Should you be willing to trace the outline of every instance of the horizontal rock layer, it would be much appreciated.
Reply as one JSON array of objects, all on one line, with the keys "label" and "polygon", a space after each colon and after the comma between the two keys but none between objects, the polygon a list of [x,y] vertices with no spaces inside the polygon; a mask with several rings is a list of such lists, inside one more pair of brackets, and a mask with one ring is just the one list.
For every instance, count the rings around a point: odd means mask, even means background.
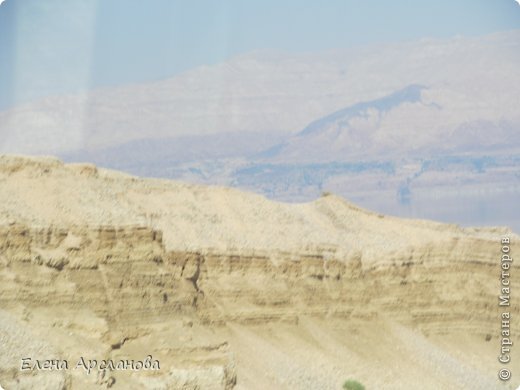
[{"label": "horizontal rock layer", "polygon": [[[496,358],[500,332],[500,275],[501,237],[508,236],[513,249],[519,237],[504,229],[466,229],[424,221],[399,220],[362,210],[335,196],[327,196],[309,204],[291,205],[271,202],[255,195],[229,190],[131,178],[92,167],[66,166],[55,160],[32,160],[25,165],[20,157],[4,159],[0,167],[0,228],[0,303],[3,344],[0,365],[0,383],[5,387],[28,388],[47,385],[64,388],[209,388],[336,388],[353,373],[375,388],[399,388],[399,383],[422,388],[491,389],[498,385],[492,365]],[[73,361],[84,355],[101,359],[142,359],[151,354],[162,363],[160,372],[112,371],[100,376],[83,374],[80,369],[61,372],[19,372],[20,360],[28,355],[46,360],[57,356]],[[520,291],[514,261],[511,271],[511,291]],[[514,298],[507,309],[515,319],[520,310]],[[314,356],[320,356],[321,370],[314,371]],[[520,371],[520,356],[510,366]],[[393,362],[417,368],[411,372]],[[375,357],[380,368],[369,367]],[[434,379],[422,384],[424,376]],[[149,216],[141,221],[136,214]],[[373,369],[383,376],[372,376]]]}]

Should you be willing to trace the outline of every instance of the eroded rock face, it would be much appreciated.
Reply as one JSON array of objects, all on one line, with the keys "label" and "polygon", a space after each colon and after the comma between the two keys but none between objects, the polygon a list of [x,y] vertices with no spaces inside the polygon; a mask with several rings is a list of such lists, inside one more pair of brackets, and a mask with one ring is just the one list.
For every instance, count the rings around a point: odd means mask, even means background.
[{"label": "eroded rock face", "polygon": [[[498,299],[500,237],[519,238],[506,230],[472,230],[421,221],[407,221],[375,215],[333,197],[308,205],[272,204],[255,196],[221,189],[185,188],[165,181],[152,190],[148,181],[89,172],[86,182],[83,170],[54,163],[44,176],[23,168],[0,170],[0,198],[28,184],[40,189],[56,214],[38,210],[11,211],[15,204],[26,202],[12,197],[9,206],[0,206],[0,247],[0,298],[2,341],[0,367],[0,384],[6,388],[100,388],[207,389],[256,388],[340,388],[342,380],[354,375],[377,389],[386,384],[438,388],[496,388],[494,370],[500,326]],[[208,226],[200,226],[202,210],[214,228],[233,227],[240,211],[213,211],[206,206],[230,208],[236,196],[238,203],[261,202],[253,218],[260,245],[246,240],[255,236],[246,226],[245,241],[239,241],[239,229],[215,232],[225,241],[220,247],[182,245],[175,235],[207,234]],[[149,355],[160,363],[160,370],[94,370],[89,374],[76,365],[81,358],[93,360],[143,360]],[[83,212],[58,196],[64,181],[98,200],[101,211],[90,205],[79,205]],[[67,360],[69,370],[20,370],[23,358]],[[273,233],[266,212],[283,214],[276,232],[286,232],[285,242],[277,238],[271,250],[264,244]],[[132,217],[110,224],[116,214],[124,217],[126,208],[156,216],[146,224],[132,224]],[[520,311],[514,299],[508,309],[516,317]],[[511,278],[511,290],[520,290],[517,279]],[[179,222],[170,220],[176,213],[183,222],[181,232]],[[193,198],[200,198],[202,203],[192,210]],[[510,365],[520,370],[520,357]],[[124,195],[118,187],[132,185]],[[329,232],[304,235],[313,229]],[[368,364],[374,359],[379,363],[376,369]],[[98,215],[98,225],[92,223],[92,215]],[[164,208],[169,210],[164,216],[156,211]],[[515,264],[510,273],[520,272]],[[221,190],[224,198],[214,195]]]}]

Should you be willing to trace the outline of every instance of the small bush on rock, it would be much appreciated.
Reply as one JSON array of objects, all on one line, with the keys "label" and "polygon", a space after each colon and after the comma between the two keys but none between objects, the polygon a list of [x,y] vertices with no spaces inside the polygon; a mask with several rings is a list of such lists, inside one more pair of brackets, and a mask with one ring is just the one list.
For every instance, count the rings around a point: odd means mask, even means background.
[{"label": "small bush on rock", "polygon": [[365,388],[362,384],[355,380],[347,380],[343,385],[343,389],[346,390],[365,390]]}]

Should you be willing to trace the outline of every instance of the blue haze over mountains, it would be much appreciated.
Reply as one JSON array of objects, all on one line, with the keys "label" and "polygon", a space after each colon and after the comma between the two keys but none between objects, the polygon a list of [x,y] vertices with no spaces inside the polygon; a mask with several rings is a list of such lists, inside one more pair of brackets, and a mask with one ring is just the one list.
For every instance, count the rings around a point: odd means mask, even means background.
[{"label": "blue haze over mountains", "polygon": [[459,37],[447,40],[431,40],[329,52],[297,54],[272,51],[260,51],[237,56],[217,65],[200,67],[162,81],[96,90],[89,93],[49,98],[0,113],[0,130],[4,135],[0,150],[6,152],[57,154],[69,162],[85,161],[139,175],[176,179],[199,183],[233,186],[263,194],[269,198],[292,202],[310,201],[325,192],[335,192],[364,207],[391,215],[433,219],[465,225],[507,225],[520,232],[520,73],[520,32],[513,31],[474,38]]}]

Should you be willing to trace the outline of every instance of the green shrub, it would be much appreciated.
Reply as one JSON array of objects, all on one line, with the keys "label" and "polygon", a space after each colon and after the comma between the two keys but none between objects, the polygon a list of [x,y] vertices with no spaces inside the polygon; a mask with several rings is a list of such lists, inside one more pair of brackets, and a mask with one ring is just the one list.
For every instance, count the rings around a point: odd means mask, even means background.
[{"label": "green shrub", "polygon": [[357,381],[353,380],[347,380],[343,385],[343,389],[346,390],[365,390],[365,388],[362,384]]}]

